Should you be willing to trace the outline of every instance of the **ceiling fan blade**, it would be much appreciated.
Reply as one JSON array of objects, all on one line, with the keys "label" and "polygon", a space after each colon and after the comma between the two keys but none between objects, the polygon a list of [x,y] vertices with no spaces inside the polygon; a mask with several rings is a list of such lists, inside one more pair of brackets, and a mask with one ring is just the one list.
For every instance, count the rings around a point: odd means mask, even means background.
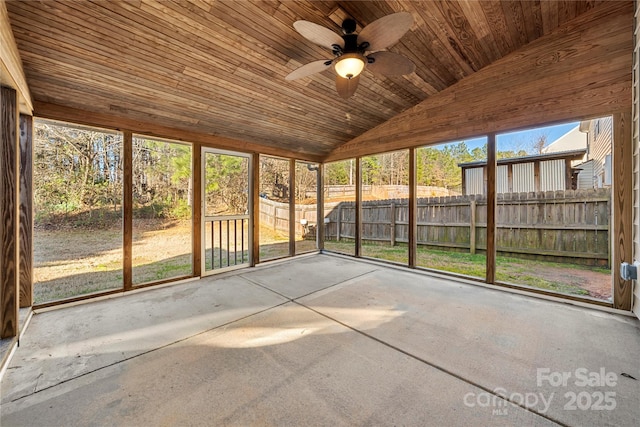
[{"label": "ceiling fan blade", "polygon": [[358,86],[360,75],[356,76],[350,79],[344,78],[336,74],[336,88],[338,93],[342,98],[347,99],[351,97],[355,93]]},{"label": "ceiling fan blade", "polygon": [[305,20],[295,21],[293,25],[297,32],[310,41],[321,46],[331,49],[334,44],[344,47],[344,41],[341,36],[325,27],[319,25]]},{"label": "ceiling fan blade", "polygon": [[413,24],[413,16],[407,12],[399,12],[388,15],[376,20],[365,27],[358,35],[358,43],[369,42],[368,51],[376,51],[384,49],[393,45],[398,42],[403,35],[410,29]]},{"label": "ceiling fan blade", "polygon": [[414,63],[405,56],[391,52],[385,51],[380,51],[368,55],[367,58],[374,58],[374,62],[370,64],[367,64],[367,69],[375,74],[384,75],[402,75],[411,74],[415,69]]},{"label": "ceiling fan blade", "polygon": [[295,70],[286,76],[284,80],[294,80],[309,76],[316,73],[321,72],[330,68],[331,64],[327,65],[328,60],[319,60],[307,64],[300,67]]}]

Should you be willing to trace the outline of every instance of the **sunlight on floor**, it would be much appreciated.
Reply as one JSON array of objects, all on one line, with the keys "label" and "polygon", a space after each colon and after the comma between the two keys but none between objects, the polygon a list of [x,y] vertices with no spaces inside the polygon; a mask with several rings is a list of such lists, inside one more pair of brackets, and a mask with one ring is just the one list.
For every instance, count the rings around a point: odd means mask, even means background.
[{"label": "sunlight on floor", "polygon": [[[332,323],[327,326],[327,318],[319,318],[315,321],[301,323],[299,319],[303,313],[308,312],[307,308],[300,306],[287,306],[279,308],[286,312],[284,317],[297,320],[289,325],[282,325],[271,327],[259,327],[235,329],[233,325],[220,329],[220,334],[207,341],[210,346],[226,348],[249,348],[276,345],[297,340],[313,334],[328,334],[335,333],[335,327]],[[396,310],[392,307],[371,309],[359,309],[324,307],[316,307],[318,312],[338,312],[346,318],[350,320],[349,325],[358,330],[373,329],[402,315],[405,312]]]}]

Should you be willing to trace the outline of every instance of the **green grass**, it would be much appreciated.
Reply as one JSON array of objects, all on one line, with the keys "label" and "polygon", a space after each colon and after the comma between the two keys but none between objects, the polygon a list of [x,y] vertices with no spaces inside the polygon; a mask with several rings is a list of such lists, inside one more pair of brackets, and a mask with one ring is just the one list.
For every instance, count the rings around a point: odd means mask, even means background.
[{"label": "green grass", "polygon": [[372,244],[362,244],[362,256],[376,258],[399,263],[406,263],[408,258],[408,249],[406,244],[398,244],[395,246],[384,245],[383,244]]},{"label": "green grass", "polygon": [[[496,263],[497,267],[496,276],[497,281],[526,286],[567,294],[588,296],[589,291],[576,284],[576,280],[571,278],[573,271],[587,271],[595,275],[610,276],[610,270],[602,268],[542,261],[533,261],[510,257],[498,256]],[[417,254],[417,266],[484,279],[486,274],[486,258],[484,254],[472,254],[459,252],[419,248]],[[387,244],[369,243],[362,243],[362,256],[370,257],[402,264],[406,264],[408,259],[408,248],[406,244],[400,243],[392,247]],[[353,254],[354,248],[354,241],[328,241],[324,243],[326,249],[338,252]],[[559,278],[553,279],[541,277],[540,271],[548,271],[552,269],[561,271],[565,274],[558,274]]]},{"label": "green grass", "polygon": [[183,276],[187,276],[192,274],[192,265],[190,255],[186,255],[170,260],[162,260],[134,267],[132,274],[134,284],[139,284]]}]

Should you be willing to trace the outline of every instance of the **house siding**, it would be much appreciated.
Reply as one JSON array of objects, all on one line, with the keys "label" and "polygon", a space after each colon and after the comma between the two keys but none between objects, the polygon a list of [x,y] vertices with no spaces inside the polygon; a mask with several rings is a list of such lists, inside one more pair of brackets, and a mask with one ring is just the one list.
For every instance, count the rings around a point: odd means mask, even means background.
[{"label": "house siding", "polygon": [[594,186],[598,188],[606,187],[611,185],[610,174],[611,170],[605,171],[605,163],[610,164],[612,150],[613,128],[613,118],[610,116],[597,119],[591,120],[588,127],[588,147],[587,159],[593,161],[593,174]]},{"label": "house siding", "polygon": [[513,171],[513,191],[518,193],[523,192],[531,192],[536,191],[535,187],[534,172],[534,165],[533,162],[516,164],[512,165]]},{"label": "house siding", "polygon": [[593,161],[588,161],[577,166],[577,168],[582,169],[578,175],[577,189],[581,190],[584,189],[594,189],[593,175],[594,177],[593,170]]},{"label": "house siding", "polygon": [[484,194],[484,167],[479,167],[475,168],[470,168],[466,170],[465,175],[465,182],[466,194]]},{"label": "house siding", "polygon": [[540,162],[540,191],[549,191],[564,190],[566,189],[565,166],[565,160],[552,160]]},{"label": "house siding", "polygon": [[497,167],[497,175],[496,179],[497,193],[507,193],[511,191],[509,191],[508,166],[506,165],[502,165]]},{"label": "house siding", "polygon": [[[577,150],[577,152],[567,152],[559,159],[557,155],[545,156],[531,156],[508,159],[502,159],[498,161],[496,177],[496,185],[497,193],[520,193],[546,191],[559,191],[572,189],[572,183],[568,178],[567,164],[574,161],[574,158],[582,156],[585,150]],[[486,185],[486,166],[474,166],[480,162],[474,162],[470,164],[461,164],[464,182],[463,189],[465,195],[478,194],[484,194]],[[588,163],[589,169],[582,172],[583,181],[591,182],[590,169],[591,163]],[[548,160],[543,160],[545,157],[552,157]],[[585,188],[593,188],[592,184]]]}]

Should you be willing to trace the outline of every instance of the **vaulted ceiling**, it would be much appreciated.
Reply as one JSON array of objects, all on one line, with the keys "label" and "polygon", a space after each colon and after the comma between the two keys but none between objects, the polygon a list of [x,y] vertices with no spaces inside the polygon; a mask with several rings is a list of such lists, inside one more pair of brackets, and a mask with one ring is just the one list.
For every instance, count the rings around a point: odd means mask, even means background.
[{"label": "vaulted ceiling", "polygon": [[[5,0],[11,24],[35,106],[52,105],[135,120],[193,132],[230,138],[299,154],[303,158],[321,158],[343,144],[451,86],[602,3],[598,1],[298,1],[283,0],[245,1],[186,0],[180,1],[136,0],[61,1]],[[339,32],[343,18],[353,17],[361,28],[379,18],[399,10],[412,13],[415,25],[391,50],[409,57],[417,65],[414,74],[397,77],[379,77],[364,71],[356,95],[345,101],[335,91],[334,76],[329,71],[296,81],[285,81],[285,75],[305,63],[332,57],[329,51],[304,39],[292,28],[296,20],[308,20]]]}]

